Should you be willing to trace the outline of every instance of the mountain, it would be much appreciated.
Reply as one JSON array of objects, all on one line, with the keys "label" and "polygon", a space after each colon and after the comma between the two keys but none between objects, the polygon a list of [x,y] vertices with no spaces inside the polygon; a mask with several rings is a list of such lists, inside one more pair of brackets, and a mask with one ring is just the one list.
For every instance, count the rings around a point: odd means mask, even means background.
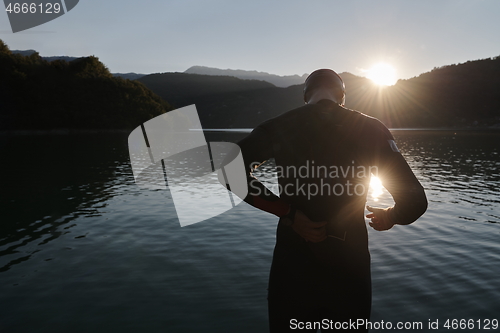
[{"label": "mountain", "polygon": [[[44,57],[42,56],[41,58],[46,61],[51,62],[57,60],[61,60],[65,61],[70,62],[79,58],[80,57],[62,56],[52,56]],[[112,73],[113,76],[131,80],[135,80],[147,74],[129,73]],[[37,51],[31,49],[29,50],[12,50],[11,53],[14,54],[18,54],[24,56],[29,56],[35,53],[37,53]]]},{"label": "mountain", "polygon": [[221,94],[225,95],[230,94],[236,94],[258,90],[267,89],[276,87],[270,83],[264,81],[252,80],[244,80],[229,76],[216,76],[192,74],[180,73],[163,73],[159,74],[154,74],[143,76],[137,80],[144,84],[154,91],[165,100],[169,100],[175,107],[196,101],[200,98],[216,98]]},{"label": "mountain", "polygon": [[11,50],[11,53],[14,54],[18,54],[24,56],[30,56],[32,54],[36,53],[36,51],[32,49],[28,49],[30,50]]},{"label": "mountain", "polygon": [[[69,62],[74,60],[78,58],[79,57],[61,56],[51,56],[47,57],[41,57],[42,59],[50,62],[52,61],[59,60],[63,60]],[[37,51],[31,49],[29,50],[12,50],[11,53],[14,54],[18,54],[24,56],[29,56],[36,53],[38,54]]]},{"label": "mountain", "polygon": [[[259,76],[259,80],[250,80],[229,76],[182,73],[165,73],[145,75],[133,81],[112,76],[104,65],[95,57],[80,58],[69,62],[61,60],[46,61],[35,52],[28,56],[13,54],[0,40],[0,127],[5,128],[34,128],[42,126],[78,127],[85,126],[123,128],[133,126],[171,109],[168,102],[174,109],[196,103],[203,128],[253,128],[263,121],[304,104],[302,97],[303,84],[280,87],[260,79],[269,74]],[[346,85],[346,106],[378,118],[391,128],[411,127],[500,128],[500,56],[436,68],[411,79],[399,80],[394,86],[382,87],[375,85],[371,80],[348,73],[340,73]],[[118,75],[141,75],[132,73]]]},{"label": "mountain", "polygon": [[408,80],[401,80],[391,88],[386,100],[394,106],[388,107],[394,119],[397,115],[395,106],[404,106],[409,114],[415,114],[422,113],[430,119],[435,118],[445,126],[482,126],[495,125],[500,127],[500,56],[472,61],[460,64],[455,64],[436,68],[429,72]]},{"label": "mountain", "polygon": [[112,73],[112,75],[116,77],[120,77],[124,79],[135,80],[140,78],[146,75],[147,74],[140,74],[131,72],[129,73]]},{"label": "mountain", "polygon": [[226,69],[225,70],[221,69],[201,66],[192,66],[183,73],[194,74],[206,75],[219,76],[231,76],[236,77],[241,79],[252,80],[260,80],[269,82],[278,87],[287,87],[293,85],[300,84],[304,83],[307,77],[307,73],[302,76],[297,75],[281,76],[271,74],[264,72],[240,70]]},{"label": "mountain", "polygon": [[[303,85],[295,85],[285,88],[277,87],[265,81],[239,79],[231,76],[216,76],[180,73],[164,73],[144,76],[138,80],[177,109],[191,104],[196,104],[203,128],[252,128],[265,120],[304,104],[302,95]],[[374,86],[371,80],[348,73],[341,73],[347,89],[353,91],[364,91]]]},{"label": "mountain", "polygon": [[0,130],[27,129],[33,130],[46,129],[132,129],[146,121],[170,110],[171,106],[139,82],[113,77],[105,65],[100,62],[96,56],[78,58],[69,62],[64,60],[46,61],[35,52],[26,55],[12,53],[0,39]]},{"label": "mountain", "polygon": [[[399,81],[393,86],[383,87],[375,85],[371,80],[348,73],[340,73],[346,85],[346,107],[354,109],[378,118],[391,128],[412,127],[477,127],[500,126],[500,56],[460,64],[441,67],[413,78]],[[181,73],[173,74],[155,74],[153,81],[150,75],[139,79],[154,92],[177,107],[196,103],[204,128],[253,128],[263,121],[303,104],[302,95],[303,85],[294,85],[287,88],[246,84],[244,80],[233,78],[234,86],[228,83],[229,77],[209,76]]]}]

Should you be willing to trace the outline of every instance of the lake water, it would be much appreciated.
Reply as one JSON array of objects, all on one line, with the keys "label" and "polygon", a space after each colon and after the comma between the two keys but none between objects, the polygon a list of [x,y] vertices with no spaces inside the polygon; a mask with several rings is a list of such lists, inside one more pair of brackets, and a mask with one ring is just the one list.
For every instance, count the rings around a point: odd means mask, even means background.
[{"label": "lake water", "polygon": [[[0,135],[1,170],[2,174],[0,240],[0,332],[267,332],[266,286],[275,238],[276,218],[243,203],[221,215],[200,223],[180,228],[170,194],[165,190],[142,190],[135,185],[129,161],[126,134],[33,135]],[[372,322],[423,322],[422,332],[429,331],[427,322],[439,320],[439,331],[451,331],[443,328],[447,319],[473,319],[475,328],[468,332],[482,332],[489,320],[500,318],[500,132],[409,131],[393,131],[399,147],[426,189],[430,208],[421,219],[409,226],[397,226],[386,232],[369,231],[372,260],[373,293]],[[236,141],[246,133],[207,133],[208,141]],[[388,206],[393,202],[386,191],[375,198],[369,194],[369,205]]]}]

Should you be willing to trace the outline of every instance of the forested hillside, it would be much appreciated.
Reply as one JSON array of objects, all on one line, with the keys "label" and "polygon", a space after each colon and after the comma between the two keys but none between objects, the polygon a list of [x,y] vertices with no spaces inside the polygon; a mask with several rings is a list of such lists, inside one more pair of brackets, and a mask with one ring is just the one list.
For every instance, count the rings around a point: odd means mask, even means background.
[{"label": "forested hillside", "polygon": [[296,75],[292,75],[282,76],[271,74],[264,72],[243,70],[223,69],[201,66],[193,66],[189,68],[183,73],[217,76],[231,76],[247,80],[258,80],[265,81],[269,82],[278,87],[288,87],[292,85],[303,84],[307,76],[305,73],[303,76]]},{"label": "forested hillside", "polygon": [[139,82],[112,77],[108,69],[94,56],[75,59],[71,61],[57,60],[50,62],[44,60],[36,53],[26,56],[11,53],[7,46],[0,40],[0,129],[53,129],[58,128],[81,129],[131,129],[150,119],[171,109],[170,105]]},{"label": "forested hillside", "polygon": [[[381,120],[390,127],[474,127],[479,128],[492,127],[500,127],[500,56],[496,58],[472,61],[463,64],[446,66],[407,80],[399,80],[394,86],[384,87],[375,85],[371,80],[348,73],[340,73],[346,85],[346,107],[358,110]],[[155,92],[173,103],[177,107],[196,103],[204,128],[246,127],[251,128],[263,121],[303,104],[302,95],[303,84],[285,88],[258,86],[245,86],[242,80],[234,81],[239,83],[230,89],[223,85],[210,85],[210,93],[205,93],[202,87],[211,80],[228,80],[228,77],[222,77],[177,73],[175,77],[168,74],[154,76],[155,81],[151,80],[151,75],[139,79]],[[182,87],[176,83],[182,80]]]},{"label": "forested hillside", "polygon": [[[489,59],[470,61],[464,64],[445,66],[411,79],[398,81],[394,86],[383,87],[375,85],[371,80],[348,73],[340,73],[346,85],[346,107],[355,109],[378,118],[390,127],[474,127],[479,128],[492,127],[500,127],[500,57]],[[196,103],[204,128],[254,127],[263,121],[303,104],[302,95],[303,85],[297,85],[286,88],[266,87],[265,82],[260,85],[255,81],[249,81],[226,77],[177,73],[148,76],[139,79],[156,93],[172,103],[176,108]],[[231,78],[235,83],[229,84]]]},{"label": "forested hillside", "polygon": [[[304,104],[302,97],[303,85],[295,85],[285,88],[277,87],[268,82],[256,80],[245,80],[230,76],[217,76],[182,73],[164,73],[147,75],[133,81],[113,76],[106,67],[94,56],[75,59],[71,61],[59,60],[48,62],[35,53],[29,55],[13,54],[4,43],[0,41],[0,129],[104,128],[111,129],[130,129],[171,109],[196,104],[204,128],[253,128],[263,121]],[[500,128],[500,56],[461,64],[441,67],[407,80],[399,80],[394,86],[384,87],[375,85],[371,80],[348,73],[340,73],[346,85],[346,106],[376,117],[392,128],[411,127]]]}]

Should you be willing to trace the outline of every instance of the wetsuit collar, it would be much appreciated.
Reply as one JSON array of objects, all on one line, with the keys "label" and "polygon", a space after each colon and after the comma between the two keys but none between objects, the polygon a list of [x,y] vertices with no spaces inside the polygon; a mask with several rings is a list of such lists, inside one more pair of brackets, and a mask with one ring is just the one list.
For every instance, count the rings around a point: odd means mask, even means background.
[{"label": "wetsuit collar", "polygon": [[335,106],[339,106],[340,105],[336,102],[332,100],[328,99],[322,99],[317,102],[314,104],[322,105],[330,107],[330,108]]}]

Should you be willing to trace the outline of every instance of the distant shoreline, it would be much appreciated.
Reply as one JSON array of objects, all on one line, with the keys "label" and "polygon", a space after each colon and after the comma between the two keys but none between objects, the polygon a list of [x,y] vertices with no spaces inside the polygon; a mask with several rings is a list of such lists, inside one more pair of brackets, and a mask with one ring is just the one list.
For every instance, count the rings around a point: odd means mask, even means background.
[{"label": "distant shoreline", "polygon": [[477,127],[479,128],[467,127],[456,128],[450,127],[442,127],[438,128],[389,128],[390,131],[500,131],[500,127]]},{"label": "distant shoreline", "polygon": [[[26,135],[61,135],[84,134],[92,134],[131,133],[133,129],[69,129],[63,128],[61,129],[39,130],[0,130],[0,136],[19,135],[19,136]],[[443,127],[439,128],[389,128],[390,131],[398,132],[399,131],[464,131],[491,132],[500,131],[500,127],[463,128]],[[213,132],[244,133],[249,133],[254,129],[250,128],[237,128],[217,129],[212,128],[208,129],[203,129],[203,132]],[[200,131],[196,129],[193,131]]]},{"label": "distant shoreline", "polygon": [[82,134],[86,134],[109,133],[130,133],[134,129],[53,129],[49,130],[0,130],[0,135],[21,135],[19,136],[26,135],[61,135]]},{"label": "distant shoreline", "polygon": [[[500,131],[500,127],[496,127],[466,128],[441,127],[439,128],[389,128],[390,131]],[[234,132],[245,133],[249,133],[254,129],[244,128],[237,128],[233,129],[203,129],[204,132]]]}]

